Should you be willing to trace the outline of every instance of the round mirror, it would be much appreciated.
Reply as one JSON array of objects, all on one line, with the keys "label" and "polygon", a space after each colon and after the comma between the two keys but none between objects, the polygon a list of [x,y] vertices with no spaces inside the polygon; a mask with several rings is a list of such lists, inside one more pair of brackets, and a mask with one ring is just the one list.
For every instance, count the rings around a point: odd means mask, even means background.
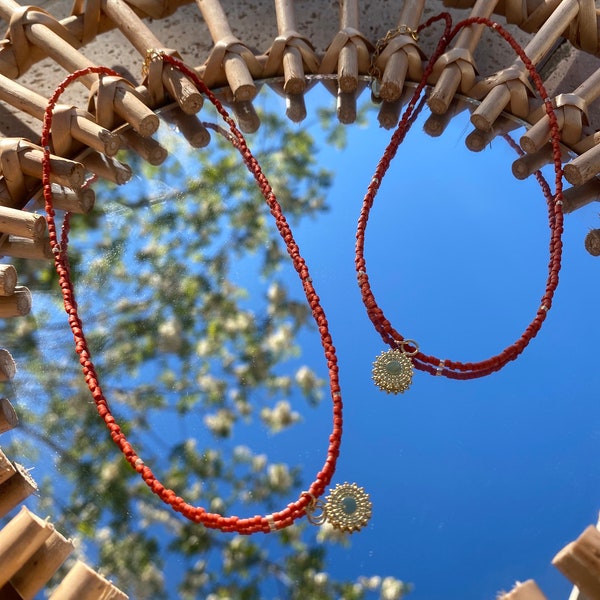
[{"label": "round mirror", "polygon": [[[78,553],[89,556],[133,598],[398,598],[411,587],[414,600],[491,598],[517,580],[531,578],[564,599],[569,585],[550,566],[551,557],[597,516],[600,478],[590,464],[598,449],[595,393],[600,384],[594,340],[598,332],[592,311],[600,291],[594,260],[581,247],[590,208],[566,217],[562,281],[543,328],[521,356],[499,372],[478,380],[458,382],[416,371],[408,392],[394,396],[378,391],[371,378],[372,361],[385,347],[363,307],[354,264],[356,227],[364,195],[402,107],[374,104],[367,88],[356,98],[331,96],[336,82],[316,80],[306,98],[306,117],[300,125],[285,119],[286,103],[275,82],[262,87],[252,114],[235,107],[248,130],[247,141],[282,206],[325,310],[338,358],[344,408],[343,445],[333,483],[354,482],[371,495],[372,519],[353,536],[303,519],[293,527],[267,536],[235,537],[189,523],[160,503],[123,459],[98,416],[82,376],[52,265],[28,262],[18,265],[19,278],[34,291],[33,316],[0,323],[4,340],[20,367],[16,379],[2,390],[18,409],[22,427],[2,438],[10,453],[34,468],[42,493],[27,502],[52,516],[58,530],[78,533]],[[326,458],[332,415],[326,360],[301,284],[262,197],[221,122],[207,104],[195,123],[166,110],[156,141],[118,156],[134,173],[126,185],[96,182],[94,210],[71,218],[69,254],[81,319],[108,402],[134,447],[160,479],[188,501],[219,513],[244,517],[281,510],[310,485]],[[471,101],[459,101],[448,118],[433,117],[423,105],[394,158],[375,199],[364,244],[374,296],[393,326],[425,353],[447,360],[478,361],[498,353],[518,338],[538,310],[548,272],[549,227],[546,200],[535,177],[517,181],[510,168],[518,156],[510,142],[522,136],[522,124],[506,118],[500,136],[483,140],[470,132]],[[123,164],[106,163],[116,181],[129,176]],[[357,111],[354,125],[342,125],[349,111]],[[543,170],[553,188],[553,168]]]}]

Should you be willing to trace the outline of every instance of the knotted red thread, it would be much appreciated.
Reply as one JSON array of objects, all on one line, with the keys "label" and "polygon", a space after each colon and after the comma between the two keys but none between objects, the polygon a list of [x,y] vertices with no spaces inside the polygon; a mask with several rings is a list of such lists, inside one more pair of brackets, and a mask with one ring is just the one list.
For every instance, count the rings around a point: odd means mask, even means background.
[{"label": "knotted red thread", "polygon": [[119,76],[116,72],[104,67],[89,67],[72,73],[56,88],[47,105],[44,115],[41,142],[43,147],[42,180],[50,243],[65,307],[86,382],[96,405],[98,413],[105,423],[113,440],[127,460],[140,475],[151,490],[167,504],[190,520],[221,531],[248,534],[259,532],[267,533],[287,527],[306,514],[307,507],[323,494],[334,473],[341,445],[343,418],[336,351],[331,338],[326,317],[312,283],[307,265],[302,257],[280,206],[266,177],[248,147],[244,137],[220,102],[199,78],[195,72],[173,57],[166,55],[155,55],[154,59],[166,61],[190,78],[201,92],[207,96],[228,126],[233,136],[233,143],[240,153],[245,164],[254,177],[275,221],[278,230],[286,245],[287,251],[301,280],[305,295],[320,333],[321,342],[328,367],[333,414],[333,425],[325,462],[309,489],[279,512],[245,518],[234,516],[226,517],[189,504],[172,490],[165,487],[138,455],[113,417],[107,400],[101,388],[84,332],[82,320],[79,316],[73,283],[71,279],[67,249],[70,220],[68,215],[64,220],[59,242],[50,181],[50,139],[54,107],[67,87],[78,79],[89,74]]},{"label": "knotted red thread", "polygon": [[[543,101],[550,123],[552,151],[555,174],[555,193],[553,197],[545,181],[542,189],[547,199],[549,210],[549,225],[551,230],[549,272],[545,291],[535,317],[518,340],[497,355],[479,362],[467,363],[441,359],[418,352],[411,358],[415,367],[429,373],[455,379],[471,379],[485,376],[499,370],[509,362],[517,358],[540,329],[548,311],[551,307],[561,265],[563,221],[562,205],[563,201],[562,179],[563,173],[560,146],[560,130],[552,104],[536,68],[520,46],[504,28],[487,18],[472,17],[459,22],[452,28],[450,14],[442,13],[419,27],[419,31],[436,20],[444,19],[446,23],[444,34],[424,70],[423,76],[409,102],[394,133],[377,166],[364,198],[356,232],[355,263],[361,295],[369,317],[384,341],[394,349],[405,339],[391,324],[377,303],[369,283],[364,252],[366,230],[370,213],[376,194],[396,152],[410,128],[411,120],[418,99],[422,93],[436,61],[461,29],[474,24],[481,24],[492,28],[507,41],[525,65],[538,92]],[[407,351],[411,352],[414,348],[408,344]]]}]

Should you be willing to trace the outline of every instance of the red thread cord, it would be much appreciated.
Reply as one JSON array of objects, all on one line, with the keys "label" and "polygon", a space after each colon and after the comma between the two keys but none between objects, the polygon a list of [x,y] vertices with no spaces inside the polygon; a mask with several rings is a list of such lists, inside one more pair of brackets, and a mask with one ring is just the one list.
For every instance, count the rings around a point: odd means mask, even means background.
[{"label": "red thread cord", "polygon": [[[396,129],[376,168],[364,198],[356,232],[355,263],[361,295],[369,317],[385,343],[396,349],[404,338],[391,324],[377,303],[370,285],[364,256],[365,238],[369,216],[378,190],[396,152],[410,128],[415,107],[437,60],[462,28],[475,24],[481,24],[493,29],[506,40],[525,65],[536,88],[543,101],[550,123],[551,140],[555,177],[555,192],[554,197],[540,172],[536,175],[548,202],[550,231],[550,256],[546,288],[535,316],[518,340],[497,355],[479,362],[467,363],[441,359],[418,352],[411,358],[415,367],[434,375],[441,375],[455,379],[471,379],[485,376],[501,369],[509,362],[517,358],[540,329],[548,311],[551,307],[561,265],[563,221],[562,202],[563,198],[562,179],[563,173],[560,146],[560,130],[555,113],[540,76],[535,67],[522,48],[504,28],[489,19],[481,17],[472,17],[459,22],[451,30],[451,18],[447,13],[443,13],[423,24],[419,31],[436,20],[444,19],[446,23],[445,30],[435,51],[427,63],[422,77],[404,112]],[[414,350],[413,346],[407,345],[408,353]]]},{"label": "red thread cord", "polygon": [[161,59],[184,73],[208,97],[228,126],[233,136],[233,143],[240,153],[245,164],[254,177],[259,188],[266,201],[297,272],[320,333],[321,341],[328,367],[333,414],[333,423],[325,462],[309,489],[280,511],[268,515],[243,518],[236,516],[226,517],[189,504],[172,490],[165,487],[138,455],[113,416],[99,381],[84,332],[83,323],[78,311],[74,288],[70,273],[68,253],[69,216],[64,219],[59,242],[50,183],[50,140],[54,107],[67,87],[81,77],[90,74],[118,76],[116,72],[104,67],[89,67],[70,74],[56,89],[49,101],[44,114],[41,142],[44,149],[42,180],[50,243],[65,307],[85,379],[100,415],[104,421],[114,442],[151,490],[167,504],[190,520],[221,531],[248,534],[259,532],[267,533],[290,526],[297,519],[303,517],[312,502],[323,494],[334,473],[341,443],[343,418],[336,352],[329,332],[327,320],[311,281],[308,268],[293,237],[292,232],[268,181],[248,147],[244,137],[220,102],[191,69],[171,56],[163,55]]}]

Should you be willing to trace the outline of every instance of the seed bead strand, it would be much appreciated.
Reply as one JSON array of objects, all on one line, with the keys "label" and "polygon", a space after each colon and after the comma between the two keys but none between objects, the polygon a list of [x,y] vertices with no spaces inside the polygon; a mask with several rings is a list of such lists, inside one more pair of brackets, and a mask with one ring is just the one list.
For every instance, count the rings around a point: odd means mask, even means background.
[{"label": "seed bead strand", "polygon": [[340,450],[343,424],[343,406],[339,382],[337,358],[326,317],[312,283],[307,265],[301,255],[286,219],[267,179],[248,147],[244,137],[220,102],[198,77],[195,72],[173,57],[166,55],[157,55],[160,59],[171,64],[192,80],[201,92],[207,96],[229,127],[244,163],[254,177],[273,215],[278,230],[286,245],[287,251],[301,280],[305,295],[318,328],[329,374],[333,421],[325,463],[306,493],[302,492],[297,500],[288,504],[283,510],[267,515],[258,515],[248,518],[228,517],[208,512],[202,507],[189,504],[172,490],[164,486],[133,448],[112,414],[107,400],[101,387],[84,332],[83,324],[79,314],[68,259],[69,214],[65,217],[59,241],[50,182],[50,140],[54,107],[67,87],[80,78],[89,74],[120,76],[106,67],[90,67],[76,71],[65,78],[52,95],[45,110],[41,140],[44,153],[43,158],[42,181],[50,244],[54,259],[65,308],[86,383],[94,400],[99,415],[104,421],[113,441],[154,494],[188,519],[213,529],[241,534],[268,533],[290,526],[298,519],[305,516],[315,499],[322,495],[333,476]]},{"label": "seed bead strand", "polygon": [[[545,292],[534,318],[517,341],[503,350],[500,354],[479,362],[459,362],[427,355],[407,343],[406,350],[411,353],[411,360],[416,368],[434,375],[441,375],[454,379],[471,379],[485,376],[499,370],[509,362],[517,358],[540,329],[548,311],[551,307],[561,265],[563,221],[562,203],[563,199],[562,177],[563,173],[560,146],[560,130],[553,107],[542,81],[534,65],[517,42],[503,27],[491,20],[483,17],[473,17],[460,21],[449,31],[450,16],[444,13],[446,22],[446,29],[435,51],[427,63],[422,77],[386,149],[377,166],[373,177],[367,189],[357,226],[355,263],[362,299],[370,319],[386,344],[395,350],[405,339],[391,324],[377,303],[371,289],[364,256],[365,236],[371,208],[382,181],[399,146],[405,138],[410,126],[410,117],[433,69],[434,64],[460,30],[471,25],[480,24],[492,28],[507,41],[525,65],[543,102],[550,124],[552,151],[555,174],[555,195],[551,193],[547,184],[541,185],[549,206],[550,246],[550,258]],[[538,181],[543,177],[539,174]]]}]

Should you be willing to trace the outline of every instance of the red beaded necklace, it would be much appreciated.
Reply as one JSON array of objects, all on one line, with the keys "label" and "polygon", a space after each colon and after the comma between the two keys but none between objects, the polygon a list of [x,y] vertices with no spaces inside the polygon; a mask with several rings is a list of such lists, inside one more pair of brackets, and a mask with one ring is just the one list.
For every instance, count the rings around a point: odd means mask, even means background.
[{"label": "red beaded necklace", "polygon": [[[536,69],[524,51],[509,33],[498,24],[486,18],[476,17],[465,19],[452,28],[450,14],[442,13],[423,24],[418,31],[440,19],[446,20],[445,31],[434,53],[427,64],[422,77],[386,149],[377,166],[364,198],[356,232],[355,263],[362,300],[372,323],[390,349],[381,353],[373,363],[373,378],[377,386],[388,393],[403,393],[411,386],[414,367],[431,374],[456,379],[471,379],[486,376],[502,368],[509,362],[517,358],[540,329],[552,304],[552,299],[558,283],[558,276],[561,264],[563,221],[562,169],[559,128],[552,104]],[[553,197],[547,185],[542,187],[548,203],[549,223],[551,229],[549,272],[545,291],[535,317],[518,340],[497,355],[479,362],[467,363],[442,359],[424,354],[413,340],[405,339],[391,324],[376,301],[369,282],[364,254],[366,230],[370,213],[376,194],[396,152],[409,130],[417,102],[423,91],[436,61],[451,41],[462,28],[474,24],[481,24],[493,29],[508,42],[528,69],[530,76],[542,99],[550,121],[552,151],[555,173],[555,192]]]},{"label": "red beaded necklace", "polygon": [[297,499],[278,512],[246,518],[235,516],[226,517],[189,504],[172,490],[165,487],[135,451],[112,414],[98,378],[84,332],[83,323],[78,311],[68,258],[69,215],[65,218],[60,239],[57,230],[50,179],[50,140],[54,107],[67,87],[78,79],[89,74],[120,77],[114,70],[103,67],[89,67],[70,74],[57,88],[51,97],[45,111],[41,140],[44,151],[42,180],[50,243],[65,307],[85,379],[95,403],[98,413],[105,423],[113,440],[127,460],[153,492],[165,503],[190,520],[221,531],[248,534],[259,532],[268,533],[287,527],[307,514],[310,521],[318,524],[328,521],[332,526],[348,532],[357,531],[366,524],[371,514],[371,503],[363,488],[347,483],[335,485],[324,502],[320,499],[333,476],[340,450],[343,420],[336,351],[331,338],[326,317],[312,283],[308,268],[293,237],[291,230],[269,183],[247,145],[244,137],[219,101],[194,72],[178,60],[159,51],[148,51],[146,67],[150,61],[161,60],[180,70],[208,97],[231,131],[233,144],[240,153],[245,164],[254,177],[273,217],[300,279],[318,329],[328,368],[333,415],[333,423],[325,463],[306,492],[302,492]]}]

